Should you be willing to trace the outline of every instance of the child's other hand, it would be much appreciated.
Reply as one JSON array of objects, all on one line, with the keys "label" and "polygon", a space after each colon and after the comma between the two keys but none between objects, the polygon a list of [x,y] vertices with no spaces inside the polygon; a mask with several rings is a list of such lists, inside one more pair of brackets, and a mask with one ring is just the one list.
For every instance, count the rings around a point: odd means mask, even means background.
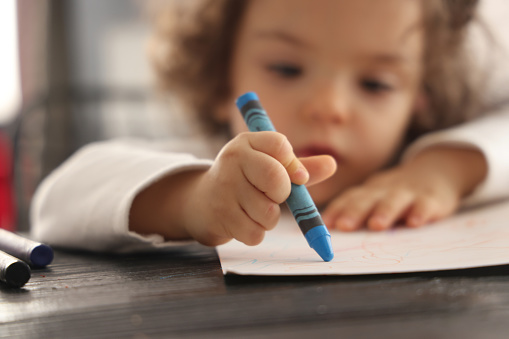
[{"label": "child's other hand", "polygon": [[353,231],[365,226],[372,230],[385,230],[392,227],[398,222],[402,222],[410,227],[416,227],[451,215],[458,208],[461,198],[472,191],[475,187],[486,175],[486,163],[481,153],[473,150],[446,148],[434,148],[423,152],[409,162],[376,174],[371,177],[362,185],[349,189],[339,197],[331,202],[322,216],[326,224],[331,228],[336,228],[343,231]]},{"label": "child's other hand", "polygon": [[188,206],[192,206],[194,212],[189,215],[187,231],[194,239],[206,245],[219,245],[234,238],[248,245],[257,245],[263,240],[265,232],[274,228],[279,220],[280,212],[279,204],[283,203],[291,192],[291,183],[304,184],[309,181],[315,183],[328,178],[335,170],[335,163],[331,156],[321,156],[304,159],[310,170],[309,173],[302,163],[297,159],[289,142],[282,134],[275,132],[248,132],[239,134],[224,147],[209,170],[201,174],[196,183]]}]

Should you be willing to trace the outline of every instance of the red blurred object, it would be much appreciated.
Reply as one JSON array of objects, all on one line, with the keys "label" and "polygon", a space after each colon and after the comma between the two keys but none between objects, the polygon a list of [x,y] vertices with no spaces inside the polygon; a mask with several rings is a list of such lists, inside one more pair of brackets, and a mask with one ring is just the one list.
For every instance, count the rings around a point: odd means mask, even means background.
[{"label": "red blurred object", "polygon": [[4,135],[0,134],[0,228],[14,231],[15,229],[13,192],[12,189],[12,179],[11,174],[12,158],[11,145],[7,138]]}]

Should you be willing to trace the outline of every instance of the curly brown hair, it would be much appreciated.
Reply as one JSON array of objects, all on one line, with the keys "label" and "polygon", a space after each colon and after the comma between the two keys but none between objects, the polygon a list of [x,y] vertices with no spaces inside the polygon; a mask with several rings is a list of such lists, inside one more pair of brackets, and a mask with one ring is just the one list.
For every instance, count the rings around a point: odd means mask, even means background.
[{"label": "curly brown hair", "polygon": [[[214,132],[223,131],[225,126],[214,119],[214,111],[230,97],[229,73],[235,34],[249,0],[188,0],[174,2],[167,10],[159,12],[155,19],[155,32],[152,42],[151,54],[159,85],[175,94],[193,111],[197,113],[207,129]],[[423,20],[425,35],[424,75],[422,86],[426,99],[410,128],[410,140],[429,131],[450,127],[471,118],[479,107],[478,85],[471,69],[472,64],[464,50],[467,27],[474,21],[478,0],[420,0],[424,11]]]}]

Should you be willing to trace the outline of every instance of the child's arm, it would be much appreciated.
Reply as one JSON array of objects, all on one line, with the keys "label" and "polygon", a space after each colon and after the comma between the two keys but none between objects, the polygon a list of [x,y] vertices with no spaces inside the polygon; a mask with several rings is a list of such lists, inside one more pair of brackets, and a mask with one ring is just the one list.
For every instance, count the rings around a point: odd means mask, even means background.
[{"label": "child's arm", "polygon": [[37,189],[31,205],[31,233],[37,239],[54,246],[100,251],[119,252],[150,249],[155,246],[179,245],[184,242],[173,243],[165,242],[162,236],[141,236],[128,230],[128,217],[131,204],[135,196],[146,187],[163,177],[179,171],[187,171],[210,168],[212,160],[198,158],[185,151],[192,149],[194,153],[213,156],[214,150],[208,150],[211,140],[206,144],[194,138],[186,141],[185,146],[181,141],[160,143],[145,142],[138,140],[116,140],[92,143],[80,149],[44,179]]},{"label": "child's arm", "polygon": [[383,230],[391,227],[397,222],[401,220],[408,226],[415,227],[443,218],[453,213],[459,205],[462,198],[471,193],[478,184],[485,178],[487,171],[486,160],[480,151],[443,146],[437,146],[423,151],[407,162],[385,171],[375,174],[362,185],[349,190],[331,203],[324,214],[325,222],[345,231],[355,230],[365,225],[369,228],[375,230]]},{"label": "child's arm", "polygon": [[[276,227],[280,213],[279,204],[285,201],[290,192],[290,183],[305,184],[308,180],[308,174],[303,164],[295,157],[291,146],[283,135],[275,132],[242,133],[229,142],[222,150],[209,170],[201,171],[193,171],[170,176],[148,187],[135,198],[130,212],[130,229],[141,234],[153,233],[162,235],[167,239],[194,239],[205,245],[219,245],[234,238],[249,245],[255,245],[261,242],[266,231]],[[322,156],[303,160],[314,171],[309,173],[311,181],[320,181],[331,175],[335,169],[335,162],[331,157]]]},{"label": "child's arm", "polygon": [[[451,129],[429,134],[420,139],[406,151],[404,163],[390,170],[375,175],[363,185],[340,197],[330,204],[323,216],[326,222],[341,229],[355,229],[366,224],[375,229],[383,229],[392,226],[398,218],[407,224],[415,226],[447,216],[454,212],[461,203],[478,204],[509,197],[509,159],[507,151],[509,147],[509,134],[506,129],[509,124],[509,107],[503,107],[500,111]],[[392,209],[388,216],[374,213],[385,209]]]}]

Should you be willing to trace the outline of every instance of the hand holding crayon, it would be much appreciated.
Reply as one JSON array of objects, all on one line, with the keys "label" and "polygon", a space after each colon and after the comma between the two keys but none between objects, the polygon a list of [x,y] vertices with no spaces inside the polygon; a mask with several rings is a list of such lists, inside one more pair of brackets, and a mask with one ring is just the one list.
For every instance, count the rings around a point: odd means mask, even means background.
[{"label": "hand holding crayon", "polygon": [[[305,186],[291,183],[291,194],[286,201],[296,220],[310,247],[314,249],[324,261],[329,261],[333,259],[334,255],[331,243],[330,235],[314,203]],[[265,111],[262,107],[255,93],[249,92],[238,98],[237,105],[250,131],[254,132],[259,131],[276,131],[273,125]]]}]

